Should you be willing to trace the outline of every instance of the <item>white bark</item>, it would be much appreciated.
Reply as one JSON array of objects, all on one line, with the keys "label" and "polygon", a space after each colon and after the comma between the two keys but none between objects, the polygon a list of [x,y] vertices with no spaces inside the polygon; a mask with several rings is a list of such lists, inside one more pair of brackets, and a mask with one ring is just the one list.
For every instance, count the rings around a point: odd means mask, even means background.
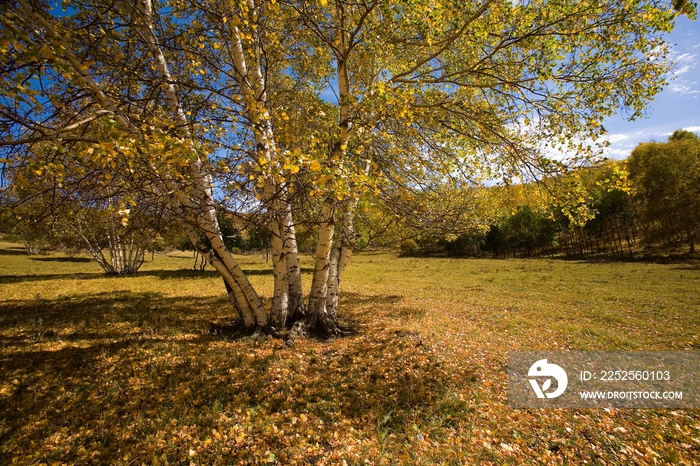
[{"label": "white bark", "polygon": [[110,262],[107,260],[100,248],[96,247],[84,233],[80,224],[78,222],[77,226],[72,224],[71,226],[81,238],[85,243],[91,255],[105,272],[105,273],[110,274],[116,273]]},{"label": "white bark", "polygon": [[257,318],[256,314],[251,307],[247,298],[237,281],[223,262],[215,256],[212,250],[209,261],[212,266],[217,270],[224,280],[230,300],[240,317],[242,322],[245,327],[254,327],[257,323]]},{"label": "white bark", "polygon": [[88,236],[83,229],[82,223],[78,220],[71,227],[84,242],[90,254],[100,266],[107,274],[132,274],[137,273],[144,261],[145,249],[141,244],[132,237],[126,243],[119,233],[120,218],[110,210],[105,227],[107,228],[107,245],[106,250],[109,255],[105,255],[105,249],[98,242],[94,235]]},{"label": "white bark", "polygon": [[[333,217],[335,213],[337,201],[334,196],[329,196],[324,203],[315,258],[314,274],[309,302],[307,318],[295,325],[293,333],[305,333],[306,330],[317,327],[320,332],[330,336],[338,333],[335,316],[328,313],[327,301],[331,275],[336,282],[338,266],[342,258],[339,249],[338,254],[333,254],[333,241],[335,229]],[[350,72],[348,66],[348,53],[350,49],[349,33],[347,27],[347,19],[343,6],[339,4],[338,9],[340,27],[339,34],[341,54],[337,58],[337,74],[339,94],[339,135],[333,146],[332,155],[333,160],[342,160],[346,153],[346,146],[353,132],[352,109],[349,99],[351,92]],[[337,287],[333,287],[334,292],[337,296]]]},{"label": "white bark", "polygon": [[178,218],[178,222],[185,232],[196,250],[204,255],[207,254],[209,262],[223,278],[231,302],[245,327],[253,327],[256,323],[256,319],[255,314],[245,293],[228,268],[219,258],[214,250],[209,251],[201,244],[198,230],[189,223]]},{"label": "white bark", "polygon": [[[156,63],[156,68],[165,83],[166,95],[169,109],[175,120],[180,135],[188,140],[190,144],[190,150],[197,156],[190,165],[197,190],[198,212],[192,212],[210,241],[215,254],[211,256],[215,261],[211,263],[219,272],[223,274],[222,264],[227,270],[224,279],[234,292],[239,313],[249,318],[243,308],[252,308],[256,325],[264,327],[268,325],[268,317],[260,298],[241,269],[225,246],[219,227],[212,194],[212,177],[203,171],[201,159],[191,139],[186,116],[178,98],[173,78],[169,70],[166,59],[159,44],[153,28],[151,0],[137,0],[144,24],[144,35]],[[231,277],[237,286],[229,282]],[[180,193],[180,198],[184,197],[184,193]]]},{"label": "white bark", "polygon": [[274,281],[274,286],[273,299],[271,309],[271,318],[272,324],[276,329],[281,329],[285,326],[288,312],[288,306],[289,300],[288,269],[286,252],[284,246],[284,233],[280,222],[274,219],[271,223],[271,243]]},{"label": "white bark", "polygon": [[289,322],[290,318],[292,323],[303,316],[306,312],[302,288],[300,262],[292,214],[292,206],[283,196],[282,200],[278,200],[274,213],[281,218],[277,221],[273,221],[272,240],[272,247],[273,267],[275,275],[275,298],[283,296],[283,300],[277,304],[273,298],[273,305],[271,314],[275,327],[280,328]]},{"label": "white bark", "polygon": [[[287,257],[289,294],[289,317],[293,320],[297,320],[306,314],[306,310],[304,304],[301,276],[301,269],[297,241],[296,242],[295,227],[291,221],[285,228],[285,245]],[[291,205],[287,203],[287,208],[291,211]]]},{"label": "white bark", "polygon": [[[246,56],[240,31],[233,23],[229,21],[229,37],[236,78],[242,93],[247,116],[252,126],[259,160],[264,160],[263,169],[266,177],[263,201],[267,207],[271,216],[270,225],[274,283],[271,310],[271,319],[275,328],[282,328],[286,323],[290,308],[290,295],[292,299],[292,313],[304,308],[302,303],[300,273],[292,213],[285,188],[276,184],[273,177],[281,173],[277,157],[277,148],[272,123],[272,119],[267,106],[267,100],[260,48],[255,40],[250,48],[250,67]],[[254,1],[249,0],[250,9],[256,9]]]},{"label": "white bark", "polygon": [[358,199],[354,199],[350,204],[345,212],[338,237],[331,258],[330,270],[328,282],[327,303],[326,301],[327,310],[330,316],[335,319],[337,315],[339,286],[344,271],[352,256],[355,241],[354,224],[354,219],[356,208],[358,203]]},{"label": "white bark", "polygon": [[319,227],[319,235],[315,257],[314,271],[310,295],[309,298],[308,310],[311,321],[309,325],[313,326],[318,318],[318,316],[326,311],[326,299],[329,271],[329,265],[335,227],[334,223],[335,205],[335,200],[331,198],[327,198],[324,202],[321,221]]}]

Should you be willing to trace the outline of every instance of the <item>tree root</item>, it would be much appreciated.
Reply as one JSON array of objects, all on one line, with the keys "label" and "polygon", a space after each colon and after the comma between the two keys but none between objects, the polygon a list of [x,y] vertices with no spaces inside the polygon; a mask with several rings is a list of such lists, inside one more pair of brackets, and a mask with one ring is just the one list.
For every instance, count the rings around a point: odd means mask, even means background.
[{"label": "tree root", "polygon": [[306,315],[295,321],[289,328],[278,329],[274,327],[247,327],[238,322],[231,324],[225,324],[209,323],[209,334],[223,337],[229,339],[237,339],[247,337],[268,335],[273,338],[283,340],[285,346],[293,346],[296,338],[314,338],[326,340],[348,336],[356,334],[357,330],[350,325],[340,323],[337,319]]},{"label": "tree root", "polygon": [[221,324],[209,323],[209,334],[224,337],[228,339],[237,339],[259,334],[265,330],[260,327],[247,327],[239,323],[229,324]]},{"label": "tree root", "polygon": [[343,325],[336,319],[332,319],[328,317],[324,318],[317,316],[307,316],[295,322],[289,333],[289,339],[293,341],[296,337],[314,337],[326,340],[341,337],[348,336],[358,333],[355,329],[347,325]]}]

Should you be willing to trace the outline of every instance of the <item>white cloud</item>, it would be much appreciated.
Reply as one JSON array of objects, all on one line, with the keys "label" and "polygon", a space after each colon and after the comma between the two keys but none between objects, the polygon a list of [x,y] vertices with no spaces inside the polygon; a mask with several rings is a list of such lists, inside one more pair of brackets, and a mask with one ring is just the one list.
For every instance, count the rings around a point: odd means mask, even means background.
[{"label": "white cloud", "polygon": [[628,139],[632,136],[628,134],[620,133],[618,134],[612,134],[608,136],[603,138],[603,140],[608,140],[611,144],[615,143]]},{"label": "white cloud", "polygon": [[681,94],[685,95],[689,95],[700,94],[700,90],[695,89],[691,86],[697,83],[694,82],[690,83],[684,83],[681,82],[677,83],[672,83],[668,86],[668,90],[672,92]]},{"label": "white cloud", "polygon": [[694,68],[696,64],[695,62],[696,56],[695,54],[689,53],[686,52],[672,58],[677,67],[674,73],[675,76],[679,76],[686,73]]},{"label": "white cloud", "polygon": [[607,157],[618,160],[623,159],[629,156],[632,151],[632,148],[621,148],[617,149],[606,149],[603,154]]},{"label": "white cloud", "polygon": [[687,79],[688,75],[693,76],[696,67],[698,56],[697,54],[687,52],[679,53],[675,50],[671,52],[670,56],[675,68],[672,72],[670,78],[671,82],[668,87],[668,91],[678,94],[687,95],[700,94],[700,92],[697,88],[697,82]]},{"label": "white cloud", "polygon": [[700,132],[700,126],[689,126],[682,129],[691,132]]}]

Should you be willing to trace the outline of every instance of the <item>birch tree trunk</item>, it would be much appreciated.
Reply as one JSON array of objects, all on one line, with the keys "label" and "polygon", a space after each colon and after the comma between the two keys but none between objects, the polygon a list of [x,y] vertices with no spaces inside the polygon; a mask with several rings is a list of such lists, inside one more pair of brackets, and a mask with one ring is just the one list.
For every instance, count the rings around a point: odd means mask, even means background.
[{"label": "birch tree trunk", "polygon": [[[273,300],[270,313],[272,325],[277,329],[282,329],[286,324],[289,300],[288,268],[286,251],[284,245],[285,241],[285,237],[282,220],[274,217],[271,223],[271,245],[273,269],[274,285]],[[280,212],[275,211],[272,216],[277,217]]]},{"label": "birch tree trunk", "polygon": [[[335,294],[335,304],[337,308],[337,285],[331,284],[338,281],[338,265],[342,262],[347,263],[349,256],[342,254],[342,249],[334,248],[335,223],[334,218],[338,201],[331,193],[324,201],[319,228],[319,236],[316,250],[314,272],[307,313],[303,319],[295,323],[292,329],[292,338],[312,332],[327,337],[339,336],[344,331],[338,326],[336,309],[331,315],[327,306],[329,289]],[[337,51],[336,73],[339,93],[339,133],[337,139],[332,146],[331,160],[341,160],[346,156],[347,144],[354,130],[353,123],[353,113],[350,100],[351,94],[351,84],[350,71],[348,66],[349,56],[352,47],[345,7],[342,3],[338,3],[336,12],[340,26],[338,36],[340,46]]]},{"label": "birch tree trunk", "polygon": [[[270,313],[272,324],[277,329],[285,328],[290,312],[294,319],[304,313],[298,252],[291,206],[288,197],[286,187],[275,182],[275,176],[281,175],[281,168],[277,159],[277,148],[271,117],[268,108],[265,79],[262,70],[262,55],[258,42],[254,40],[248,50],[244,49],[241,33],[236,25],[230,22],[228,27],[229,32],[230,50],[237,80],[243,95],[247,116],[253,130],[259,160],[265,160],[264,166],[266,179],[263,200],[270,216],[271,246],[273,267],[274,289]],[[249,0],[248,5],[251,10],[255,10],[256,6],[254,0]],[[233,17],[233,6],[229,4]]]},{"label": "birch tree trunk", "polygon": [[292,213],[292,207],[285,194],[281,196],[269,205],[273,219],[270,223],[271,235],[271,247],[273,267],[274,287],[273,302],[271,308],[271,323],[278,330],[288,326],[305,314],[305,309],[303,299],[300,262]]},{"label": "birch tree trunk", "polygon": [[[300,261],[294,223],[290,221],[285,227],[285,242],[288,272],[289,300],[289,309],[287,319],[287,325],[292,324],[303,317],[306,313],[306,308],[304,304],[304,299],[302,286]],[[289,211],[291,217],[291,204],[288,203],[286,207]]]},{"label": "birch tree trunk", "polygon": [[89,253],[102,269],[109,275],[136,274],[144,262],[145,246],[143,242],[136,240],[133,236],[136,232],[130,232],[126,238],[118,231],[121,223],[121,217],[115,214],[112,208],[113,204],[110,199],[108,203],[107,214],[103,222],[94,220],[91,223],[90,228],[106,228],[107,243],[105,248],[104,241],[99,241],[94,233],[86,232],[83,227],[84,221],[78,220],[70,226],[84,243]]},{"label": "birch tree trunk", "polygon": [[298,335],[304,336],[313,331],[328,337],[335,335],[335,324],[329,321],[326,310],[326,298],[330,265],[330,261],[335,225],[334,220],[336,200],[330,197],[324,201],[321,216],[321,221],[319,227],[319,235],[315,257],[313,277],[306,316],[293,325],[290,338],[294,338]]},{"label": "birch tree trunk", "polygon": [[[353,254],[356,237],[354,227],[355,214],[362,194],[361,189],[355,189],[352,198],[348,201],[341,225],[341,229],[331,256],[330,271],[326,305],[331,319],[337,320],[337,315],[340,283],[343,273]],[[371,167],[371,161],[367,159],[362,173],[367,177]]]},{"label": "birch tree trunk", "polygon": [[[189,201],[181,190],[175,191],[186,220],[193,220],[203,231],[211,243],[210,262],[221,275],[225,282],[231,301],[239,315],[244,316],[243,323],[246,327],[256,326],[261,327],[268,327],[268,317],[263,305],[262,301],[237,263],[225,246],[216,215],[212,192],[212,180],[210,175],[203,171],[201,159],[190,135],[187,118],[178,98],[173,78],[169,70],[166,59],[154,31],[151,0],[137,0],[143,26],[142,32],[156,63],[156,68],[164,82],[168,107],[175,121],[177,129],[181,137],[188,141],[192,153],[196,156],[190,164],[195,186],[195,203]],[[191,229],[189,236],[193,235]],[[193,244],[199,243],[198,239]],[[254,319],[250,316],[251,311]]]},{"label": "birch tree trunk", "polygon": [[359,197],[350,202],[344,215],[339,235],[331,255],[330,270],[326,303],[327,311],[331,319],[337,320],[337,315],[340,283],[343,273],[352,256],[355,242],[354,222],[355,212],[359,201]]}]

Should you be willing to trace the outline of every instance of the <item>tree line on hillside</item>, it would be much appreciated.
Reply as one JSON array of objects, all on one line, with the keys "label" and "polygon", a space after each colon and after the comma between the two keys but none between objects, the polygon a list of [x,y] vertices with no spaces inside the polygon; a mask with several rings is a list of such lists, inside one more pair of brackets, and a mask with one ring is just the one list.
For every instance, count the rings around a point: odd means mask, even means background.
[{"label": "tree line on hillside", "polygon": [[[519,199],[504,202],[503,213],[485,227],[478,228],[456,235],[418,234],[401,242],[401,249],[406,253],[444,253],[457,256],[527,257],[553,255],[581,256],[594,255],[633,256],[640,246],[666,245],[687,247],[690,253],[694,252],[700,228],[700,140],[696,134],[678,129],[666,142],[641,143],[626,161],[607,164],[578,172],[584,178],[587,194],[581,201],[586,203],[596,216],[583,222],[574,222],[554,205],[543,205],[541,196],[524,203]],[[626,170],[629,174],[626,186],[608,188],[608,181]],[[528,190],[534,187],[516,186],[510,190]]]}]

